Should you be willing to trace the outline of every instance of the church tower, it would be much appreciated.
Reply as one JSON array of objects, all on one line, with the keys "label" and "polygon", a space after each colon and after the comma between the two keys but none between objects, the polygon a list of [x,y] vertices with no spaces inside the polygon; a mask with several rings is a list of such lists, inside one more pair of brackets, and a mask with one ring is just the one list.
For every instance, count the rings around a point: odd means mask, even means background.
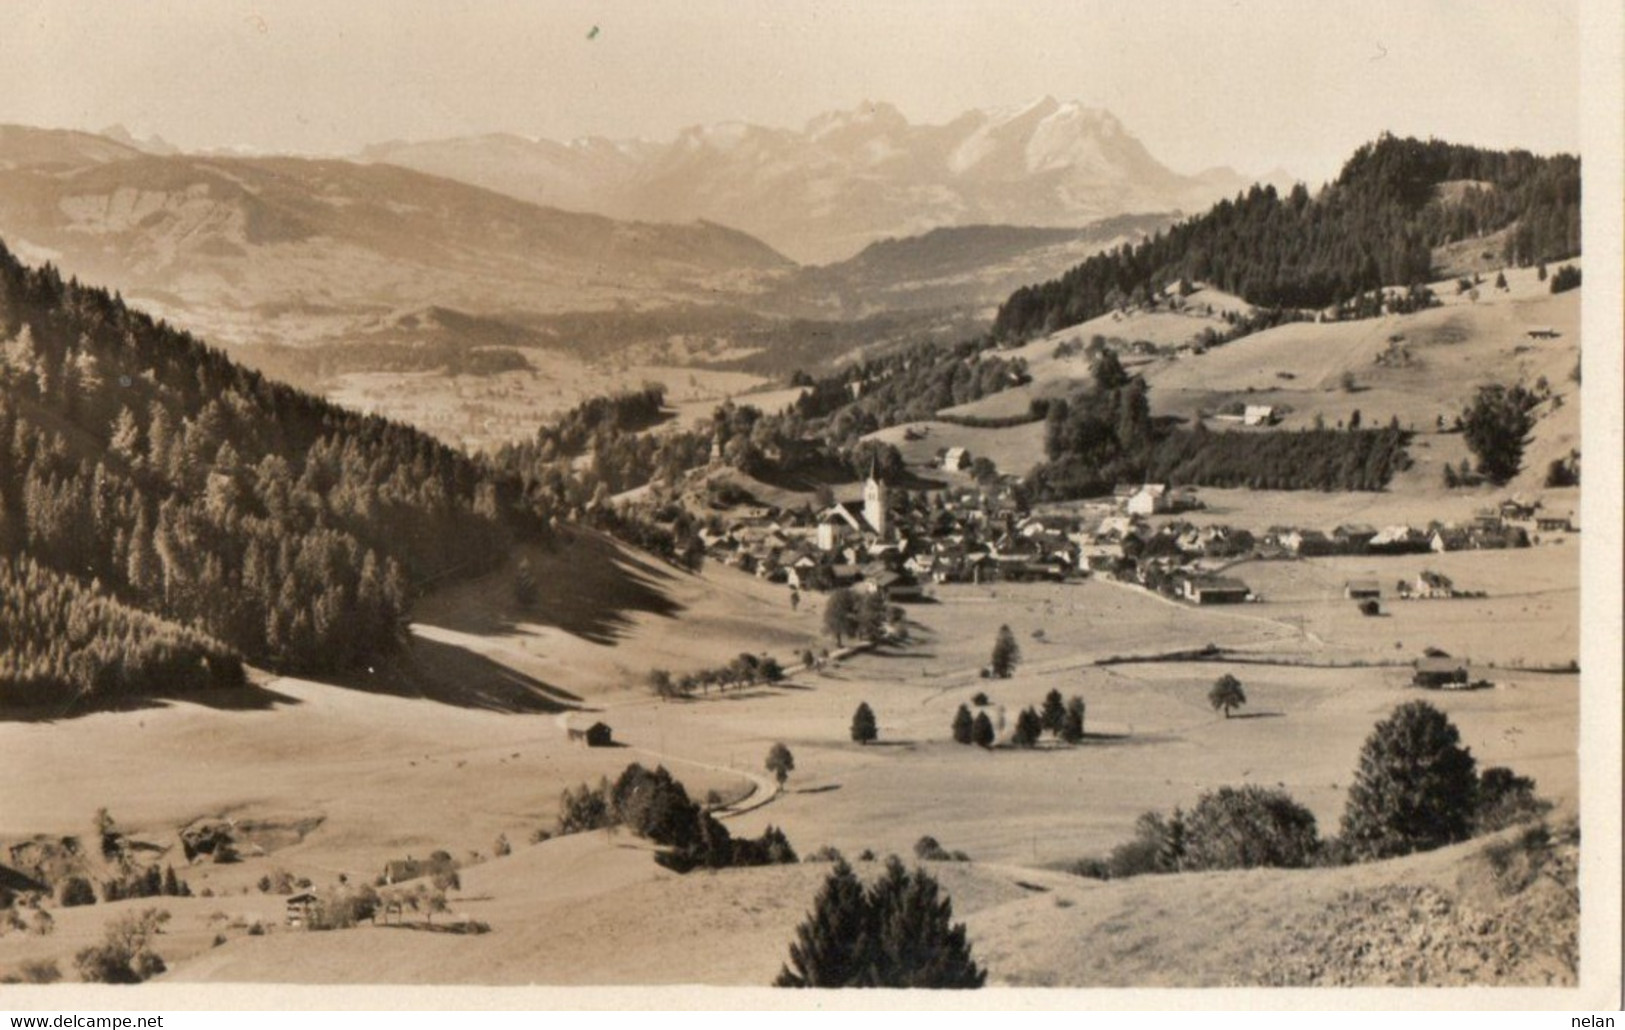
[{"label": "church tower", "polygon": [[887,485],[878,479],[874,462],[872,462],[871,469],[864,488],[864,516],[866,521],[876,534],[884,539],[889,533],[889,501]]}]

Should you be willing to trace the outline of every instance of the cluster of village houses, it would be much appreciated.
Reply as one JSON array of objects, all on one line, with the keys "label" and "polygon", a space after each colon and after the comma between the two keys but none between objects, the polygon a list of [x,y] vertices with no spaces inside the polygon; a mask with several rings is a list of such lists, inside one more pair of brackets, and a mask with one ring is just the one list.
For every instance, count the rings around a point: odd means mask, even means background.
[{"label": "cluster of village houses", "polygon": [[[1343,525],[1328,531],[1276,525],[1261,534],[1224,525],[1195,525],[1176,516],[1202,506],[1194,492],[1155,483],[1119,487],[1112,497],[1053,513],[1025,510],[1007,485],[944,491],[937,503],[894,508],[888,486],[870,475],[861,501],[839,502],[820,512],[738,507],[700,533],[709,558],[799,590],[849,588],[882,593],[898,603],[922,599],[927,584],[1060,580],[1099,575],[1134,583],[1200,605],[1258,600],[1245,582],[1213,571],[1244,557],[1307,557],[1349,554],[1409,554],[1529,546],[1532,534],[1572,532],[1571,518],[1538,511],[1513,499],[1479,513],[1466,525],[1393,526]],[[1428,573],[1396,590],[1400,596],[1449,597],[1454,588],[1444,577]],[[1380,596],[1381,586],[1349,584],[1349,598]]]}]

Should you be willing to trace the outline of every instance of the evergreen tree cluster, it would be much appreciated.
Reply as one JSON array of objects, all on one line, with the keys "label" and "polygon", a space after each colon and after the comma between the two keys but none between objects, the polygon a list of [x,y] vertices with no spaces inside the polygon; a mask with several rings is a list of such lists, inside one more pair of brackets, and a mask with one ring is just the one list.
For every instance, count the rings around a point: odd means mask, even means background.
[{"label": "evergreen tree cluster", "polygon": [[1160,482],[1181,485],[1287,490],[1380,490],[1410,462],[1405,450],[1410,436],[1394,423],[1383,429],[1309,429],[1260,433],[1212,432],[1201,423],[1188,430],[1163,427],[1151,420],[1145,380],[1135,377],[1116,387],[1094,389],[1051,401],[1046,413],[1045,444],[1048,461],[1034,469],[1025,483],[1033,500],[1067,499],[1108,493],[1119,482]]},{"label": "evergreen tree cluster", "polygon": [[582,785],[574,791],[566,790],[561,797],[558,833],[565,834],[612,826],[625,826],[637,835],[669,848],[655,859],[662,865],[681,873],[695,869],[796,863],[798,856],[781,830],[769,825],[759,838],[736,838],[703,807],[690,799],[684,787],[663,766],[651,770],[632,762],[613,783],[602,781],[596,789]]},{"label": "evergreen tree cluster", "polygon": [[773,985],[803,988],[905,988],[966,989],[983,987],[988,972],[974,961],[963,924],[953,922],[952,904],[935,879],[920,869],[909,873],[898,858],[891,856],[880,879],[867,890],[844,860],[838,860],[815,900],[813,909],[797,929],[788,960]]},{"label": "evergreen tree cluster", "polygon": [[[1258,186],[1142,243],[1094,256],[1055,280],[1017,290],[998,311],[993,332],[999,339],[1024,339],[1065,328],[1132,304],[1145,304],[1168,285],[1191,279],[1204,281],[1266,308],[1325,308],[1387,286],[1407,287],[1432,278],[1431,248],[1513,227],[1503,258],[1511,265],[1526,266],[1580,252],[1580,161],[1571,155],[1539,157],[1523,151],[1502,152],[1387,135],[1360,148],[1345,164],[1338,178],[1313,197],[1301,183],[1283,196],[1273,187]],[[1479,182],[1453,201],[1435,197],[1440,183]]]},{"label": "evergreen tree cluster", "polygon": [[127,606],[93,586],[45,568],[26,556],[0,559],[0,641],[0,707],[96,708],[132,698],[182,695],[242,685],[245,681],[242,661],[235,651],[206,635]]},{"label": "evergreen tree cluster", "polygon": [[[192,338],[127,307],[118,296],[63,280],[52,266],[28,269],[0,246],[0,554],[30,558],[48,570],[100,584],[117,600],[210,635],[258,662],[289,671],[326,672],[374,661],[399,650],[414,584],[485,572],[501,561],[508,547],[511,497],[467,457],[404,425],[354,413],[267,379]],[[113,664],[116,643],[95,646],[93,667]]]}]

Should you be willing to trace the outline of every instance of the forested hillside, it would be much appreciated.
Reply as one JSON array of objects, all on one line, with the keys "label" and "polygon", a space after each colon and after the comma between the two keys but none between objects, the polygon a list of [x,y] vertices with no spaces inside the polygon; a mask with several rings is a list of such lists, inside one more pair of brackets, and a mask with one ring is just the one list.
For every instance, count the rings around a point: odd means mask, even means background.
[{"label": "forested hillside", "polygon": [[1580,249],[1580,161],[1572,156],[1538,157],[1522,150],[1505,152],[1386,136],[1357,150],[1335,181],[1314,197],[1301,184],[1283,197],[1272,187],[1257,187],[1140,244],[1093,257],[1054,280],[1018,290],[1000,307],[994,333],[1004,339],[1027,338],[1077,324],[1127,304],[1144,302],[1158,289],[1185,280],[1202,280],[1263,307],[1323,308],[1383,287],[1417,285],[1432,277],[1432,248],[1510,228],[1503,256],[1505,264],[1521,266],[1573,256]]},{"label": "forested hillside", "polygon": [[[101,689],[107,675],[81,666],[144,662],[142,634],[175,635],[195,656],[225,654],[205,633],[254,661],[287,671],[332,671],[374,661],[400,648],[411,597],[420,583],[486,571],[505,555],[509,530],[495,484],[467,457],[406,426],[355,414],[260,376],[187,335],[126,307],[118,296],[63,280],[52,266],[29,270],[0,245],[0,556],[9,557],[6,632],[30,639],[19,612],[71,608],[98,613],[76,623],[78,657],[67,663],[28,644],[15,651],[3,675],[38,698],[49,682],[61,690]],[[53,574],[95,583],[109,595],[94,608]],[[119,605],[142,609],[188,629],[107,616]],[[62,603],[39,596],[45,590],[65,592]]]}]

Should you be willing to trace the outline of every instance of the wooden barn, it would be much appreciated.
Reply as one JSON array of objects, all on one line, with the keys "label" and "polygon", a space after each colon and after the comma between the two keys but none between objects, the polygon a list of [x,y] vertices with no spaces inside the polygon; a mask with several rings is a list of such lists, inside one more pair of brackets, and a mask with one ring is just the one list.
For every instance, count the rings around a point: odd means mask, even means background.
[{"label": "wooden barn", "polygon": [[572,742],[579,742],[588,747],[613,747],[612,729],[608,724],[599,721],[584,729],[571,728],[567,731],[568,737]]}]

